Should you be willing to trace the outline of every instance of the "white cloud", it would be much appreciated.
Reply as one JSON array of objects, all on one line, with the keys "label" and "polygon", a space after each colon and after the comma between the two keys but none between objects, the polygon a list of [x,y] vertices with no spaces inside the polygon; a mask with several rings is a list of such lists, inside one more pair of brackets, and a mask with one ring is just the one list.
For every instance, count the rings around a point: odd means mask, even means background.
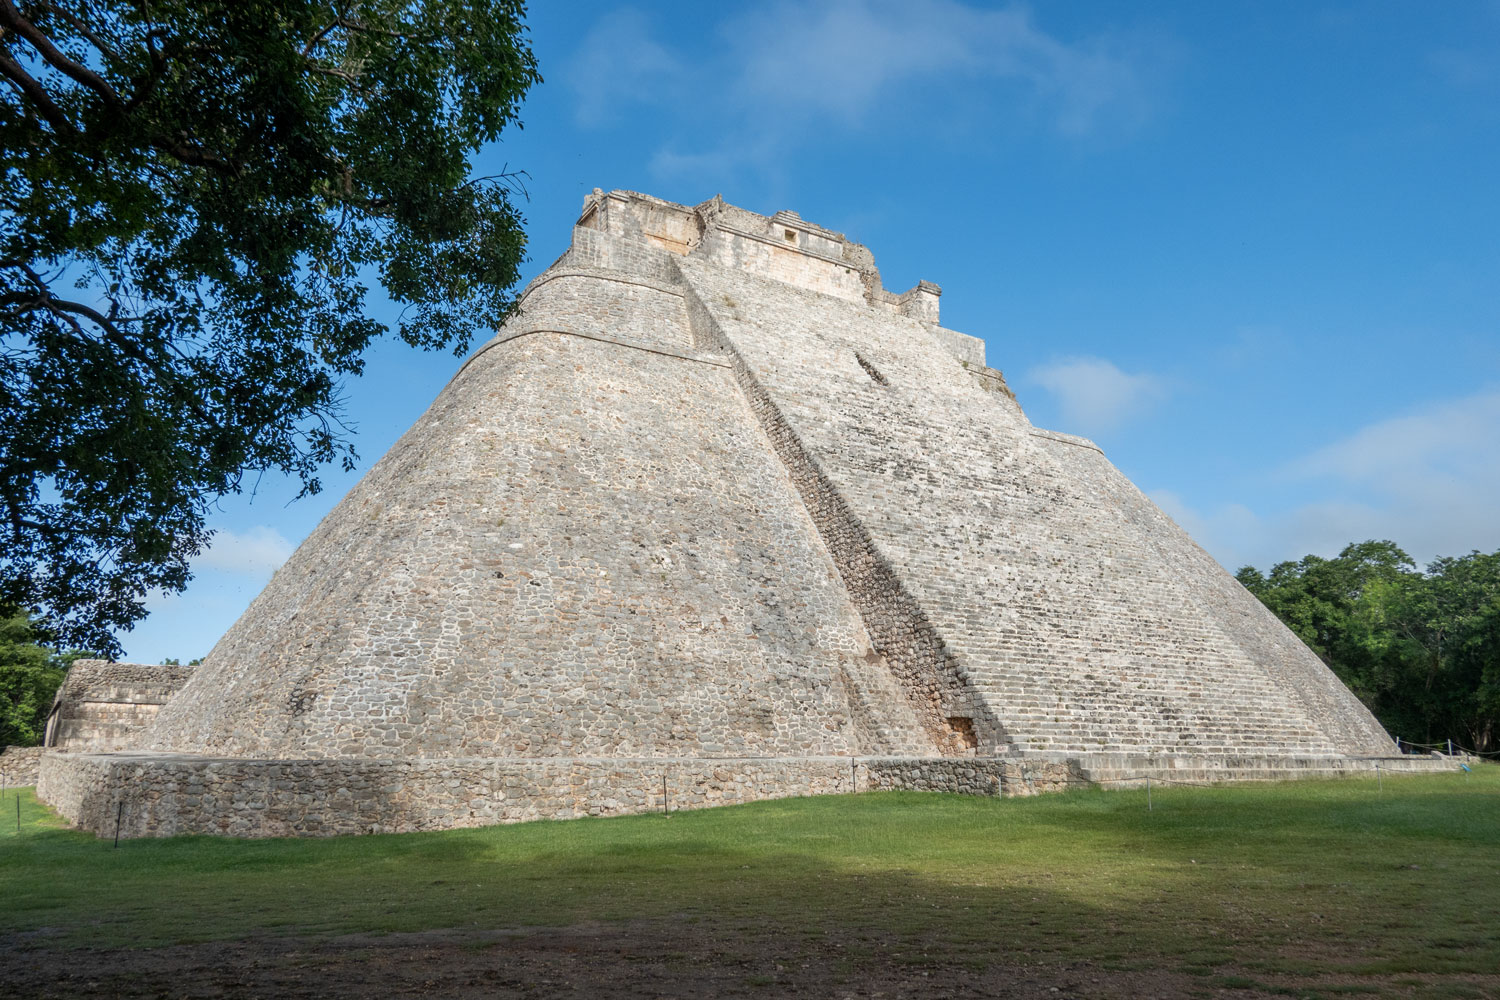
[{"label": "white cloud", "polygon": [[731,171],[738,162],[744,159],[759,159],[760,146],[748,149],[742,146],[734,150],[724,147],[709,151],[681,153],[670,147],[662,147],[652,156],[649,166],[655,176],[665,178],[674,178],[680,176],[722,176]]},{"label": "white cloud", "polygon": [[1234,329],[1218,343],[1215,353],[1220,364],[1234,368],[1238,368],[1269,363],[1284,364],[1287,357],[1296,350],[1296,343],[1280,326],[1246,325]]},{"label": "white cloud", "polygon": [[576,117],[584,125],[596,125],[606,120],[623,105],[631,103],[652,103],[661,97],[675,93],[685,73],[685,67],[675,54],[653,39],[645,17],[640,11],[626,7],[597,20],[563,70],[564,77],[577,95]]},{"label": "white cloud", "polygon": [[1288,509],[1260,514],[1236,504],[1205,513],[1193,510],[1170,492],[1154,491],[1151,498],[1224,564],[1232,569],[1247,562],[1264,569],[1272,563],[1312,553],[1331,557],[1349,543],[1372,538],[1393,540],[1422,564],[1439,555],[1461,555],[1475,548],[1485,551],[1500,549],[1500,391],[1488,391],[1428,406],[1367,425],[1348,436],[1301,457],[1268,475],[1310,497]]},{"label": "white cloud", "polygon": [[1076,357],[1037,368],[1028,373],[1028,378],[1045,388],[1056,397],[1061,408],[1063,426],[1057,429],[1089,435],[1109,430],[1155,405],[1166,394],[1167,382],[1157,375],[1126,373],[1108,360],[1092,357]]},{"label": "white cloud", "polygon": [[194,560],[194,570],[208,569],[267,577],[283,564],[295,546],[279,532],[268,526],[255,526],[243,533],[223,530],[215,531],[209,547]]},{"label": "white cloud", "polygon": [[1500,392],[1488,392],[1426,407],[1416,412],[1379,421],[1292,463],[1287,471],[1298,478],[1332,478],[1395,495],[1428,498],[1436,492],[1483,481],[1492,487],[1500,487]]},{"label": "white cloud", "polygon": [[235,621],[272,575],[292,553],[296,546],[273,527],[258,524],[243,532],[216,530],[208,548],[192,561],[195,578],[185,593],[150,592],[143,602],[150,615],[132,630],[120,636],[127,660],[154,664],[169,656],[186,661],[203,656]]},{"label": "white cloud", "polygon": [[1155,35],[1118,33],[1066,40],[1040,29],[1022,5],[996,10],[949,0],[784,0],[766,5],[748,5],[722,22],[720,30],[681,52],[659,40],[645,14],[626,6],[592,26],[561,72],[576,95],[576,116],[583,125],[602,125],[629,105],[649,105],[660,112],[662,141],[652,168],[660,175],[751,166],[775,170],[788,148],[841,130],[895,128],[904,139],[939,120],[978,131],[993,131],[997,120],[1033,120],[1069,137],[1129,131],[1151,116],[1159,71],[1170,62],[1171,43]]},{"label": "white cloud", "polygon": [[933,81],[948,82],[967,91],[998,81],[1019,81],[1048,107],[1051,119],[1062,132],[1087,133],[1111,114],[1136,119],[1146,111],[1145,86],[1134,56],[1119,40],[1098,38],[1068,44],[1036,28],[1026,8],[1015,6],[1000,10],[976,8],[949,0],[837,0],[817,3],[780,2],[733,20],[727,29],[738,70],[738,93],[761,108],[770,105],[781,111],[858,121],[879,108],[898,88]]}]

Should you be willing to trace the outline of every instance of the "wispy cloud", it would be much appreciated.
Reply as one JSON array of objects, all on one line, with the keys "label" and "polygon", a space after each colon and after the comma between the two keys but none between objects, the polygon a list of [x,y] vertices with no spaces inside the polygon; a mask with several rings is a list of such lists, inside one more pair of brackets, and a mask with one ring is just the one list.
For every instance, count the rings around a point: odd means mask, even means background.
[{"label": "wispy cloud", "polygon": [[1372,490],[1401,495],[1413,494],[1426,497],[1454,486],[1480,481],[1500,488],[1500,392],[1488,392],[1433,405],[1407,414],[1381,420],[1289,464],[1288,473],[1301,478],[1333,478]]},{"label": "wispy cloud", "polygon": [[1069,43],[1039,30],[1023,6],[991,11],[947,0],[836,0],[830,3],[779,2],[743,15],[726,26],[734,63],[738,65],[736,93],[756,106],[811,117],[860,122],[887,102],[899,88],[944,81],[966,92],[998,82],[1017,81],[1048,106],[1048,117],[1063,133],[1088,133],[1110,114],[1136,119],[1147,111],[1146,86],[1135,54],[1121,38],[1088,38]]},{"label": "wispy cloud", "polygon": [[1063,38],[1038,26],[1025,6],[991,9],[950,0],[784,0],[766,5],[746,5],[687,53],[663,43],[647,13],[624,7],[594,24],[565,68],[580,124],[604,126],[632,106],[651,106],[658,112],[661,141],[652,167],[662,176],[775,164],[789,147],[830,134],[886,128],[920,129],[937,118],[974,129],[993,131],[996,121],[1027,122],[1072,138],[1128,132],[1150,118],[1156,102],[1157,79],[1173,48],[1165,39],[1145,33]]},{"label": "wispy cloud", "polygon": [[1459,555],[1476,548],[1490,552],[1500,547],[1500,391],[1487,391],[1453,400],[1435,403],[1373,423],[1268,473],[1311,497],[1285,510],[1259,514],[1237,504],[1205,512],[1195,511],[1170,492],[1152,492],[1154,500],[1228,567],[1249,563],[1262,567],[1307,554],[1333,555],[1348,543],[1369,538],[1390,538],[1423,563],[1438,555]]},{"label": "wispy cloud", "polygon": [[1057,429],[1089,435],[1110,430],[1154,407],[1167,393],[1168,384],[1161,376],[1144,373],[1126,373],[1108,360],[1095,357],[1075,357],[1036,368],[1028,373],[1028,379],[1044,388],[1055,396],[1060,407],[1063,425]]},{"label": "wispy cloud", "polygon": [[194,560],[195,571],[205,569],[267,577],[283,564],[295,547],[279,531],[267,526],[255,526],[243,533],[221,530],[215,532],[209,548]]},{"label": "wispy cloud", "polygon": [[1492,56],[1486,53],[1454,48],[1442,48],[1428,53],[1428,64],[1439,78],[1452,86],[1462,89],[1481,87],[1495,79],[1495,70]]},{"label": "wispy cloud", "polygon": [[678,86],[687,76],[685,65],[678,56],[653,39],[648,19],[641,11],[627,6],[597,20],[565,67],[564,76],[576,95],[575,113],[581,125],[597,125],[605,122],[631,104],[653,104],[665,97],[680,92]]}]

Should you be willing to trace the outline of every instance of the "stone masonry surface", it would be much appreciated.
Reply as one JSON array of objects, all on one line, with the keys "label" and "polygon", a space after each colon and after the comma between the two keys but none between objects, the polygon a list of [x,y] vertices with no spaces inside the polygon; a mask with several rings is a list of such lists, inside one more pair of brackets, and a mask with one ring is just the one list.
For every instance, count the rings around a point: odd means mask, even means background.
[{"label": "stone masonry surface", "polygon": [[[974,727],[992,746],[1085,752],[1111,750],[1338,754],[1390,752],[1390,742],[1373,722],[1341,743],[1316,727],[1278,666],[1246,650],[1196,601],[1176,568],[1089,479],[1068,474],[1013,410],[1000,407],[914,321],[872,313],[830,297],[686,259],[680,264],[718,331],[732,344],[744,370],[859,524],[943,642],[946,669],[966,681],[971,701],[987,709],[999,728]],[[860,357],[885,375],[884,386],[864,370]],[[1324,667],[1320,684],[1342,687]],[[925,635],[923,627],[904,626],[905,635]],[[890,614],[871,608],[876,621]]]},{"label": "stone masonry surface", "polygon": [[6,787],[33,786],[37,784],[43,747],[7,746],[0,750],[0,776]]},{"label": "stone masonry surface", "polygon": [[120,811],[129,836],[191,830],[262,836],[427,828],[658,809],[664,773],[681,807],[888,786],[1013,795],[1182,768],[1218,780],[1349,772],[1396,751],[1381,727],[1321,662],[1083,439],[1032,427],[978,339],[939,326],[940,288],[926,281],[899,295],[884,289],[870,251],[789,211],[763,217],[714,199],[691,208],[630,192],[596,192],[587,199],[569,250],[522,293],[519,310],[467,361],[422,417],[320,524],[173,697],[136,706],[117,734],[70,729],[62,741],[108,735],[131,754],[47,753],[39,791],[73,821],[103,834]]},{"label": "stone masonry surface", "polygon": [[1101,784],[1110,787],[1138,786],[1148,779],[1197,783],[1370,775],[1377,764],[1386,774],[1418,772],[1446,764],[1425,759],[1131,757],[1124,755],[1067,758],[995,757],[637,758],[253,759],[126,752],[111,754],[47,752],[40,770],[49,802],[82,829],[112,838],[118,820],[121,837],[211,834],[244,837],[410,832],[525,821],[676,811],[789,797],[899,789],[999,796],[1024,796]]},{"label": "stone masonry surface", "polygon": [[190,666],[132,664],[83,659],[73,661],[54,699],[47,723],[45,745],[59,749],[107,751],[133,748],[160,710],[185,683],[195,669]]}]

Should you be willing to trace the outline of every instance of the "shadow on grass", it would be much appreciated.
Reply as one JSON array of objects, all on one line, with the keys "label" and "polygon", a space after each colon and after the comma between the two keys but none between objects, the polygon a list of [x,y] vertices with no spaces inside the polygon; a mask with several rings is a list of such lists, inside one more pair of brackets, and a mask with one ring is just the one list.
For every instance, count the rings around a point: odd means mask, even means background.
[{"label": "shadow on grass", "polygon": [[1426,976],[1489,975],[1500,966],[1500,780],[1488,773],[1469,781],[1436,777],[1377,792],[1356,781],[1154,791],[1149,812],[1144,792],[1086,792],[1020,801],[902,793],[786,800],[701,812],[326,840],[242,841],[199,837],[111,842],[47,826],[46,810],[23,794],[23,834],[0,841],[0,871],[7,897],[0,919],[6,945],[49,951],[278,938],[325,942],[372,935],[479,935],[520,928],[628,927],[669,952],[678,938],[687,955],[735,947],[780,962],[841,961],[969,967],[1087,964],[1122,974],[1162,970],[1189,977],[1355,977],[1413,974]]}]

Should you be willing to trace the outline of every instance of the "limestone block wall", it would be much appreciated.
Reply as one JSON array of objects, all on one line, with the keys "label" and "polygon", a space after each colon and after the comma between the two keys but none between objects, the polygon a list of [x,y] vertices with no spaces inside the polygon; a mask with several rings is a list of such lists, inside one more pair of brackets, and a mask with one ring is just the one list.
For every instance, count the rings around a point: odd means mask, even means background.
[{"label": "limestone block wall", "polygon": [[[681,290],[651,279],[635,278],[604,270],[561,267],[547,273],[531,285],[519,316],[505,327],[505,335],[514,336],[533,330],[555,331],[680,350],[690,348],[683,311]],[[608,296],[601,295],[600,282],[611,285]]]},{"label": "limestone block wall", "polygon": [[702,257],[724,268],[751,270],[766,277],[850,301],[863,303],[866,289],[858,271],[840,260],[815,256],[798,248],[794,240],[779,240],[774,236],[727,229],[714,229],[704,236]]},{"label": "limestone block wall", "polygon": [[[616,237],[579,230],[583,254],[570,253],[537,282],[495,343],[471,359],[420,420],[328,516],[209,655],[199,675],[159,717],[149,746],[160,751],[291,758],[380,757],[831,755],[931,751],[909,707],[886,694],[892,680],[870,664],[872,642],[799,497],[719,353],[691,348],[678,292],[652,277],[576,274],[581,262],[619,264],[625,251]],[[636,246],[628,258],[652,274],[666,250]]]},{"label": "limestone block wall", "polygon": [[948,759],[904,759],[894,758],[868,763],[870,790],[904,790],[1012,797],[1021,797],[1090,786],[1076,762],[1065,760],[981,759],[970,760]]},{"label": "limestone block wall", "polygon": [[968,366],[981,369],[985,369],[985,344],[981,339],[933,325],[929,329],[930,335],[952,356]]},{"label": "limestone block wall", "polygon": [[47,725],[44,745],[61,749],[104,751],[135,747],[160,710],[192,676],[195,668],[190,666],[134,664],[85,659],[73,661],[54,699]]},{"label": "limestone block wall", "polygon": [[[894,677],[901,695],[922,724],[931,743],[942,752],[955,755],[976,753],[981,735],[990,748],[1007,743],[994,718],[972,696],[954,660],[924,612],[877,549],[867,530],[812,458],[741,355],[735,351],[699,294],[689,298],[689,313],[699,345],[719,348],[733,359],[736,377],[774,450],[787,469],[875,644],[868,659],[872,669]],[[731,310],[738,308],[733,299],[725,295],[722,302]]]},{"label": "limestone block wall", "polygon": [[[677,273],[669,253],[640,239],[633,239],[614,233],[601,231],[578,225],[573,231],[570,249],[559,262],[571,268],[603,270],[616,273],[619,277],[641,279],[670,284],[677,283]],[[550,269],[532,283],[539,282],[551,273]]]},{"label": "limestone block wall", "polygon": [[1340,752],[1359,755],[1390,755],[1397,748],[1368,709],[1303,642],[1244,588],[1106,459],[1100,450],[1081,439],[1049,432],[1035,437],[1049,454],[1091,492],[1094,503],[1113,507],[1132,528],[1153,545],[1184,583],[1184,591],[1201,608],[1203,615],[1220,624],[1239,647],[1256,654],[1283,691],[1301,704],[1306,714],[1322,732],[1329,733]]},{"label": "limestone block wall", "polygon": [[984,795],[1028,795],[1083,786],[1077,767],[1066,762],[1030,762],[933,758],[627,759],[432,759],[261,760],[180,756],[48,754],[42,762],[42,784],[47,800],[74,825],[102,836],[136,837],[211,834],[241,837],[322,836],[462,828],[521,821],[679,811],[799,796],[900,789]]},{"label": "limestone block wall", "polygon": [[50,751],[42,757],[39,793],[75,826],[103,837],[131,837],[209,834],[241,837],[322,836],[448,829],[522,821],[678,811],[797,796],[899,790],[997,796],[1027,796],[1103,784],[1107,788],[1139,787],[1147,780],[1190,783],[1372,775],[1375,765],[1391,775],[1453,769],[1456,763],[1413,758],[1370,760],[1327,758],[1153,758],[1112,755],[1080,759],[860,757],[783,758],[334,759],[264,760],[178,755],[61,753]]},{"label": "limestone block wall", "polygon": [[1247,754],[1204,758],[1178,754],[1145,755],[1123,754],[1095,754],[1073,758],[1070,763],[1082,779],[1108,789],[1139,787],[1148,781],[1197,785],[1227,782],[1296,780],[1309,777],[1335,778],[1382,775],[1411,775],[1459,771],[1461,766],[1457,760],[1439,756],[1391,755],[1372,757],[1277,756]]},{"label": "limestone block wall", "polygon": [[700,242],[704,229],[701,213],[690,208],[636,192],[614,191],[606,193],[596,188],[592,194],[586,197],[578,223],[578,227],[622,238],[636,244],[680,254],[686,252]]},{"label": "limestone block wall", "polygon": [[112,836],[118,816],[122,838],[202,833],[241,837],[320,836],[461,828],[522,821],[684,810],[803,795],[844,793],[872,786],[867,766],[850,758],[717,759],[430,759],[256,760],[175,756],[48,754],[41,765],[46,800],[74,825],[102,836]]},{"label": "limestone block wall", "polygon": [[1117,509],[1103,503],[1037,444],[1022,414],[987,394],[921,323],[688,257],[678,262],[698,301],[753,379],[921,610],[954,661],[953,673],[978,695],[997,721],[995,740],[1024,751],[1168,750],[1218,755],[1243,750],[1332,754],[1338,749],[1313,723],[1304,707],[1191,598],[1175,570]]},{"label": "limestone block wall", "polygon": [[42,751],[42,747],[7,746],[0,750],[0,776],[6,787],[33,786],[37,784]]}]

